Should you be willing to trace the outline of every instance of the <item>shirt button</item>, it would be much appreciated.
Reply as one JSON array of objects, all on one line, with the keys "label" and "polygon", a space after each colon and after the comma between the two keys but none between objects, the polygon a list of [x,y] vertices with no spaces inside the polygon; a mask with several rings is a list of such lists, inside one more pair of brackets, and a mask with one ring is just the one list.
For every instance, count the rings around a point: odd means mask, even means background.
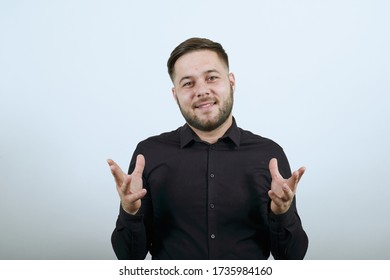
[{"label": "shirt button", "polygon": [[214,178],[215,176],[212,172],[210,175],[211,178]]},{"label": "shirt button", "polygon": [[210,237],[211,239],[215,239],[216,237],[216,235],[215,234],[211,234]]},{"label": "shirt button", "polygon": [[215,205],[212,203],[210,203],[210,208],[213,209],[215,208]]}]

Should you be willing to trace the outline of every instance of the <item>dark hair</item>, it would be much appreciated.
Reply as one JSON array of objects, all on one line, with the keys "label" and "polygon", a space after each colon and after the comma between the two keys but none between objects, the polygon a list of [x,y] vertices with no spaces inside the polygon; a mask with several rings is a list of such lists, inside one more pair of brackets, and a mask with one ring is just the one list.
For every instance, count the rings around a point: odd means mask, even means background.
[{"label": "dark hair", "polygon": [[207,50],[214,51],[225,64],[229,68],[228,56],[223,48],[221,44],[217,43],[205,38],[190,38],[178,45],[172,52],[167,62],[168,72],[170,76],[171,80],[173,80],[174,68],[175,63],[179,58],[185,54],[195,51],[203,50]]}]

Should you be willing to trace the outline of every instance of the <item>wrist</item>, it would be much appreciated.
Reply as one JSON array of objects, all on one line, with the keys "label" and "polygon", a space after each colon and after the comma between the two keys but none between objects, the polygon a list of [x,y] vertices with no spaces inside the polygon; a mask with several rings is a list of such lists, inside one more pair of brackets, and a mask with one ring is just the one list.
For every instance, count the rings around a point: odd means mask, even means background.
[{"label": "wrist", "polygon": [[133,210],[129,209],[126,207],[121,203],[121,208],[126,214],[134,216],[137,215],[137,214],[139,210],[140,209]]}]

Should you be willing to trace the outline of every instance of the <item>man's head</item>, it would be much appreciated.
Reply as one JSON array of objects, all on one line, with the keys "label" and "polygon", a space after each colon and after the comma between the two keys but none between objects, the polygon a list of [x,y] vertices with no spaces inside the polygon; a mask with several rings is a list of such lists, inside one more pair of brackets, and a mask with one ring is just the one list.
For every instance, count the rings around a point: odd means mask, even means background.
[{"label": "man's head", "polygon": [[228,57],[220,44],[211,41],[207,39],[193,38],[180,44],[172,53],[168,63],[168,69],[174,86],[172,90],[174,97],[178,104],[182,114],[185,119],[190,126],[200,131],[209,132],[230,124],[232,120],[233,95],[235,83],[234,75],[229,72]]}]

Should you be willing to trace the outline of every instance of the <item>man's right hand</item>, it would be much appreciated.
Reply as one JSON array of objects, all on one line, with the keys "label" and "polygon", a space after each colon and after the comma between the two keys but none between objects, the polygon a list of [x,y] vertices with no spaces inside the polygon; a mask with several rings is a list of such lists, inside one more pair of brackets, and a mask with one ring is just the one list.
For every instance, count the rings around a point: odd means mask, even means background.
[{"label": "man's right hand", "polygon": [[116,183],[116,187],[120,198],[122,207],[125,212],[132,215],[136,214],[141,206],[141,199],[145,196],[147,191],[143,188],[142,175],[144,169],[145,163],[145,159],[143,155],[137,155],[135,168],[131,175],[128,175],[121,170],[121,169],[113,160],[109,159],[107,161],[110,167],[111,171]]}]

